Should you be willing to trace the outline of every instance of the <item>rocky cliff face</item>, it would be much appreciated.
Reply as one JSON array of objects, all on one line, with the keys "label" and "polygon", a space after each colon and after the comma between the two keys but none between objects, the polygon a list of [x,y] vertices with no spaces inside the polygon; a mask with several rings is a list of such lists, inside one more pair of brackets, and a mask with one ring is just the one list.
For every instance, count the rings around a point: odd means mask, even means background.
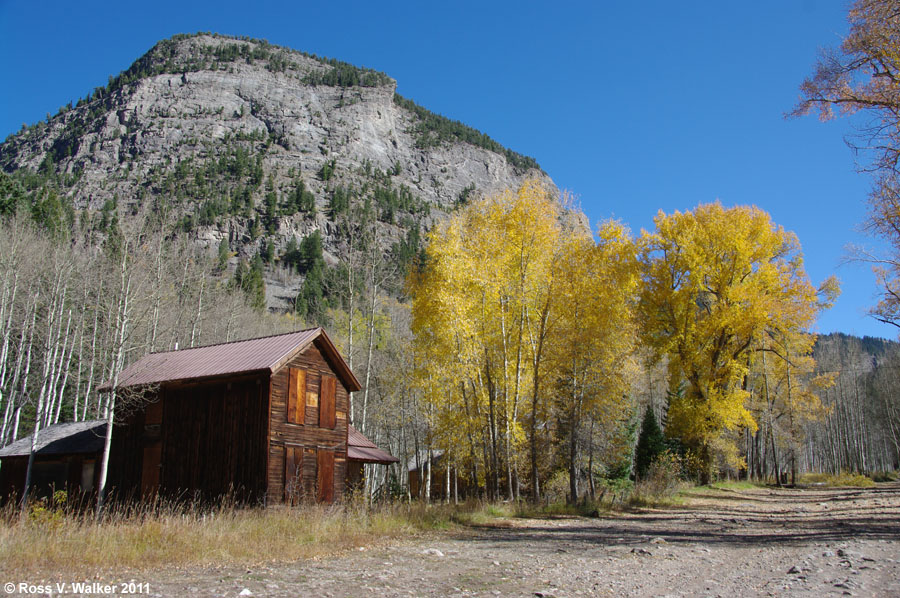
[{"label": "rocky cliff face", "polygon": [[[395,82],[386,75],[259,42],[211,35],[181,36],[160,43],[107,86],[55,116],[9,137],[0,147],[0,165],[6,172],[33,171],[55,176],[64,197],[87,215],[114,209],[120,214],[160,208],[182,220],[182,229],[200,244],[216,247],[226,238],[237,259],[251,257],[273,246],[277,258],[289,243],[318,231],[322,234],[326,262],[337,262],[350,241],[335,225],[339,217],[352,218],[353,206],[367,206],[384,252],[410,235],[410,231],[423,232],[461,201],[520,185],[526,177],[538,177],[553,185],[532,160],[513,153],[467,127],[442,119],[395,95]],[[301,279],[291,273],[275,276],[276,266],[270,262],[267,278],[282,290],[269,296],[270,307],[283,307]]]}]

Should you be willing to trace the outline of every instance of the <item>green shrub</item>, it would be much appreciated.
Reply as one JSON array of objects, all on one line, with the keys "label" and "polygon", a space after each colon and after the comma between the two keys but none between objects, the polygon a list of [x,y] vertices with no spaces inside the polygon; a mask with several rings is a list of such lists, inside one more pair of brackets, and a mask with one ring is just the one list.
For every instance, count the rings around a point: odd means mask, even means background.
[{"label": "green shrub", "polygon": [[650,505],[668,502],[672,500],[684,484],[682,459],[676,454],[669,451],[665,451],[657,456],[651,463],[645,476],[636,483],[629,502],[634,505]]}]

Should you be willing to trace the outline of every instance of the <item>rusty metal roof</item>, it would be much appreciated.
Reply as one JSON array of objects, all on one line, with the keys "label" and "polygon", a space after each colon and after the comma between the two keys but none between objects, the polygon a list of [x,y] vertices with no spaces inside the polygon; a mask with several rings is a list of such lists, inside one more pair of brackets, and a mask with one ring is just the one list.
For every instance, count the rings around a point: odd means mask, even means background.
[{"label": "rusty metal roof", "polygon": [[[281,368],[297,354],[303,351],[315,341],[350,391],[360,390],[359,383],[323,329],[319,327],[290,333],[180,350],[148,354],[126,368],[119,375],[117,386],[122,388],[266,371],[272,373]],[[101,392],[113,389],[109,380],[100,387]]]},{"label": "rusty metal roof", "polygon": [[352,425],[348,425],[348,443],[347,456],[348,460],[361,461],[363,462],[387,464],[398,462],[399,459],[380,449],[375,444],[356,429]]}]

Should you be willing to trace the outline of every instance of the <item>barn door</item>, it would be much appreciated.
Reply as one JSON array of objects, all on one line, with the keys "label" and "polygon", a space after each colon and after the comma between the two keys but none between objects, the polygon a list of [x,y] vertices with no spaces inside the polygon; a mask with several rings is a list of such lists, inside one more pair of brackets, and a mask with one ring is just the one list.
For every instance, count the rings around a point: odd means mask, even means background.
[{"label": "barn door", "polygon": [[301,447],[285,446],[285,474],[284,485],[285,503],[289,505],[294,505],[299,503],[302,492],[302,469],[303,450]]},{"label": "barn door", "polygon": [[334,462],[335,456],[333,450],[319,449],[317,456],[317,502],[324,503],[332,503],[334,500]]}]

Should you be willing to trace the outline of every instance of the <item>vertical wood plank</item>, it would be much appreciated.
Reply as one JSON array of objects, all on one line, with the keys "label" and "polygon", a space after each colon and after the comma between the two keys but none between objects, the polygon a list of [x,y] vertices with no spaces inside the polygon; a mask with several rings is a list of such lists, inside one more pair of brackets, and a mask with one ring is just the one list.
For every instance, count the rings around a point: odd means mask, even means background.
[{"label": "vertical wood plank", "polygon": [[143,454],[142,472],[141,489],[141,494],[146,498],[152,497],[158,490],[160,478],[160,469],[162,454],[162,443],[158,441],[143,448]]}]

